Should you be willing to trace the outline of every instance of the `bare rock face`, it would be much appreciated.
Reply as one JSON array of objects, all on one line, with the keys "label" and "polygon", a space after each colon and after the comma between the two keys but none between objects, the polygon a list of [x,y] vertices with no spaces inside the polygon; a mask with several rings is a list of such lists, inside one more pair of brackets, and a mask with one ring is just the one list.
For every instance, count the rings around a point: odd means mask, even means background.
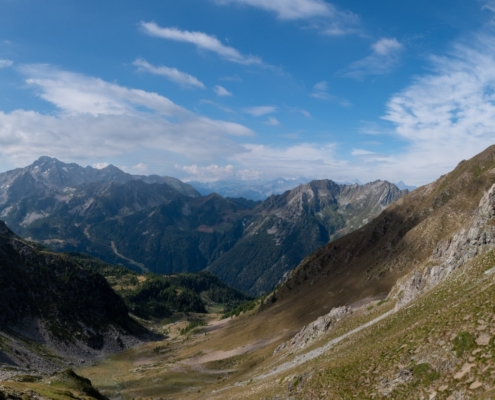
[{"label": "bare rock face", "polygon": [[483,196],[469,226],[455,233],[452,238],[440,242],[427,263],[427,267],[423,271],[415,270],[402,282],[398,284],[399,295],[396,310],[400,309],[409,303],[422,293],[436,285],[442,281],[455,270],[461,267],[468,261],[481,254],[494,248],[495,246],[495,228],[490,222],[495,215],[495,185],[493,185]]},{"label": "bare rock face", "polygon": [[275,349],[274,354],[275,354],[283,350],[296,350],[304,348],[308,343],[313,341],[325,333],[331,328],[332,324],[338,321],[350,312],[351,308],[347,306],[343,306],[334,308],[327,314],[318,318],[318,319],[306,326],[289,341],[283,343]]}]

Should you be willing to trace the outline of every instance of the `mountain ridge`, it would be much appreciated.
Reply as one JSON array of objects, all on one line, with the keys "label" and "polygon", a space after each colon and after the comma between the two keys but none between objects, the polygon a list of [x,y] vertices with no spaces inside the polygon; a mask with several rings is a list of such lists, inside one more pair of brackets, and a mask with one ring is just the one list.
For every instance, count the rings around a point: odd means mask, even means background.
[{"label": "mountain ridge", "polygon": [[[204,196],[189,196],[168,184],[129,175],[112,166],[99,170],[89,167],[83,168],[43,156],[29,167],[0,175],[1,190],[0,215],[17,233],[61,252],[84,252],[100,258],[109,263],[120,263],[134,270],[163,273],[196,272],[207,268],[229,284],[252,295],[258,295],[270,290],[294,267],[306,256],[322,245],[360,226],[376,216],[387,206],[405,194],[390,183],[378,181],[364,185],[340,185],[328,180],[314,181],[279,195],[273,195],[262,203],[239,199],[226,199],[215,193]],[[298,246],[291,246],[293,240]]]}]

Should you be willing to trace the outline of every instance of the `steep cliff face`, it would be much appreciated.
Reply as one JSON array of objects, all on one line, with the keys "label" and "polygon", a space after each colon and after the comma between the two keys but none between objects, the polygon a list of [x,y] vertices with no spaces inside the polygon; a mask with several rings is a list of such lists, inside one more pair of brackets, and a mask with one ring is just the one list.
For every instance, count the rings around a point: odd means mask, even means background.
[{"label": "steep cliff face", "polygon": [[0,353],[7,363],[27,367],[35,366],[39,369],[54,370],[70,361],[77,362],[94,358],[103,354],[118,351],[137,343],[146,336],[147,331],[128,316],[127,309],[122,299],[116,295],[102,276],[84,269],[68,257],[40,251],[13,234],[4,223],[0,222],[0,316]]}]

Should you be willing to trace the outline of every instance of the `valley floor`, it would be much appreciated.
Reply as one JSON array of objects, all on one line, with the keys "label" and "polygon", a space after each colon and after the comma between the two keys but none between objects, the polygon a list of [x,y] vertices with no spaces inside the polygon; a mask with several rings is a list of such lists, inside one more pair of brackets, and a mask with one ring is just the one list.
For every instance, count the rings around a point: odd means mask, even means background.
[{"label": "valley floor", "polygon": [[442,283],[404,308],[395,312],[395,300],[373,301],[353,310],[349,317],[341,319],[326,333],[295,348],[274,353],[275,348],[298,332],[285,329],[275,321],[270,330],[270,311],[220,321],[218,314],[209,316],[208,326],[186,335],[179,334],[186,322],[164,325],[162,329],[168,330],[168,338],[161,342],[151,343],[113,356],[96,365],[80,369],[78,373],[90,379],[96,387],[111,398],[138,399],[162,398],[171,399],[262,399],[289,398],[300,399],[409,398],[443,399],[490,398],[495,392],[495,254],[491,252],[473,260]]}]

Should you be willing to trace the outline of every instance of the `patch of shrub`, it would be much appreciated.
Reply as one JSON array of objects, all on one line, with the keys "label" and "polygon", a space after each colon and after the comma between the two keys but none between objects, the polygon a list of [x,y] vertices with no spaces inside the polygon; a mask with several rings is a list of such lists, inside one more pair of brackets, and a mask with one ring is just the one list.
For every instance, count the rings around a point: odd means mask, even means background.
[{"label": "patch of shrub", "polygon": [[206,323],[206,322],[200,319],[196,319],[198,320],[193,320],[189,322],[189,323],[186,327],[181,329],[180,332],[181,335],[184,335],[196,328],[199,327],[208,325]]},{"label": "patch of shrub", "polygon": [[465,352],[469,352],[473,350],[477,347],[474,336],[470,333],[464,331],[459,333],[453,342],[454,346],[453,349],[459,358],[463,356]]},{"label": "patch of shrub", "polygon": [[417,364],[413,366],[413,374],[417,381],[425,386],[428,386],[436,380],[440,378],[440,373],[435,370],[427,363],[420,363],[422,364]]}]

